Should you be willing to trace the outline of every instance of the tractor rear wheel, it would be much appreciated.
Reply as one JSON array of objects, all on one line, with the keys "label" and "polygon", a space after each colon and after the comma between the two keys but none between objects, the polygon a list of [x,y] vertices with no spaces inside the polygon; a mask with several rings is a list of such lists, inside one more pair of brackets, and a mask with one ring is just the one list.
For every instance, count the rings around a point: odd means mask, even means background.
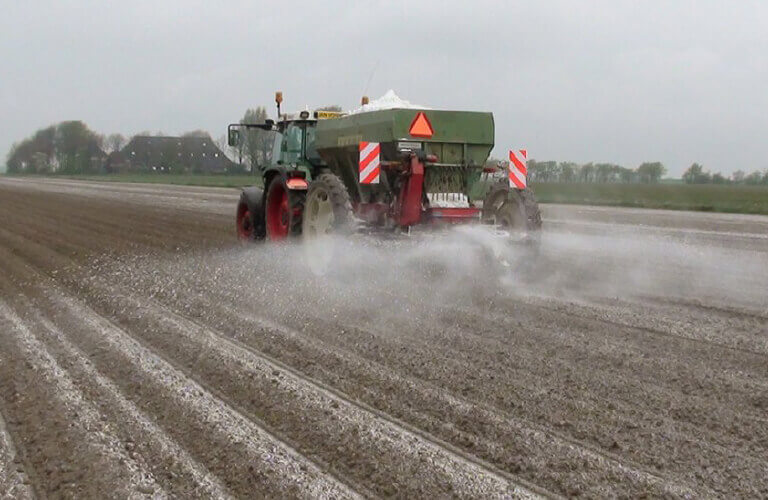
[{"label": "tractor rear wheel", "polygon": [[352,232],[353,222],[352,208],[349,195],[345,186],[339,177],[331,173],[324,173],[319,175],[309,184],[303,216],[302,226],[306,261],[312,271],[317,275],[322,275],[326,274],[334,258],[339,252],[337,248],[342,243],[333,236],[342,236]]},{"label": "tractor rear wheel", "polygon": [[301,191],[289,190],[284,180],[279,174],[272,178],[267,189],[265,204],[265,216],[266,236],[273,241],[282,241],[291,236],[300,235],[305,193]]},{"label": "tractor rear wheel", "polygon": [[495,225],[495,227],[508,233],[512,244],[513,252],[508,252],[502,247],[494,248],[494,254],[504,267],[513,268],[518,271],[529,268],[536,259],[539,254],[541,242],[541,231],[542,223],[540,209],[533,193],[529,187],[523,190],[511,189],[505,180],[492,186],[484,202],[482,218],[485,223]]},{"label": "tractor rear wheel", "polygon": [[492,186],[484,202],[482,217],[484,222],[491,223],[511,232],[523,232],[532,233],[540,230],[542,225],[540,209],[533,193],[529,187],[523,190],[510,189],[506,182],[502,181]]},{"label": "tractor rear wheel", "polygon": [[322,173],[309,184],[305,204],[302,226],[304,238],[311,239],[333,234],[345,233],[351,231],[352,221],[352,209],[349,195],[345,186],[339,177],[331,173]]}]

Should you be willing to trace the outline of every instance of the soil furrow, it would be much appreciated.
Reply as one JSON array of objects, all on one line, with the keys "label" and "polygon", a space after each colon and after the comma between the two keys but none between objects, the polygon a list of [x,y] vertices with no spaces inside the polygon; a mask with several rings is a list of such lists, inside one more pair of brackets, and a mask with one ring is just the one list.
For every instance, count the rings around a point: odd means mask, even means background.
[{"label": "soil furrow", "polygon": [[[260,491],[264,495],[355,497],[355,493],[326,475],[312,464],[242,414],[239,410],[228,405],[137,342],[124,332],[71,298],[58,292],[54,284],[37,301],[55,302],[57,307],[47,307],[53,320],[64,329],[77,347],[94,364],[99,372],[107,374],[121,391],[137,401],[142,411],[154,416],[158,425],[219,477],[224,479],[236,495],[244,497]],[[135,439],[129,447],[135,449]]]},{"label": "soil furrow", "polygon": [[[309,321],[299,318],[290,318],[296,320],[297,328],[306,329],[307,324],[312,325],[312,333],[327,340],[328,342],[341,346],[345,345],[350,346],[360,346],[365,344],[366,338],[371,338],[371,334],[375,338],[377,347],[376,355],[379,360],[384,356],[385,352],[381,352],[381,346],[392,341],[393,336],[399,338],[401,336],[376,331],[369,328],[358,331],[346,323],[343,338],[346,342],[338,342],[338,337],[330,337],[324,333],[329,332],[333,330],[333,325],[328,324],[323,318],[316,317]],[[445,359],[441,361],[433,367],[427,366],[415,365],[415,368],[424,371],[415,374],[419,376],[427,376],[431,374],[439,373],[447,370],[448,372],[457,371],[465,372],[473,366],[477,366],[481,359],[479,356],[484,354],[482,350],[478,350],[479,343],[485,344],[488,343],[488,339],[475,339],[470,343],[461,343],[465,340],[458,335],[449,337],[454,344],[450,346],[455,349],[456,353],[450,355],[451,359]],[[444,335],[431,340],[425,336],[426,331],[422,328],[418,337],[404,341],[399,347],[395,347],[396,352],[407,345],[411,350],[422,343],[425,349],[421,353],[425,360],[429,358],[429,362],[437,361],[434,345],[444,345],[446,340]],[[643,390],[634,398],[628,397],[625,399],[630,406],[627,408],[626,413],[635,415],[639,412],[648,412],[642,408],[647,407],[648,389],[653,387],[653,384],[646,383],[642,386]],[[533,372],[532,374],[534,378],[528,376],[529,380],[521,382],[521,390],[526,390],[527,387],[536,387],[536,379],[544,379],[561,378],[557,373],[557,364],[564,364],[564,362],[554,357],[549,363],[554,363],[554,366],[546,365],[552,370],[545,374]],[[483,384],[496,384],[504,381],[501,375],[511,370],[508,368],[501,369],[494,367],[493,369],[488,368],[484,374],[481,368],[476,378],[484,381]],[[514,351],[510,350],[507,359],[515,360],[519,363],[524,363],[535,364],[539,351],[535,350],[529,353],[519,352],[520,346],[515,346]],[[604,388],[612,396],[606,396],[605,400],[598,399],[595,403],[603,405],[608,404],[615,412],[618,402],[612,400],[621,395],[609,387]],[[445,367],[445,364],[457,363],[460,358],[474,355],[477,356],[478,362],[467,362],[464,369],[458,369],[462,366],[458,364],[455,370]],[[695,402],[702,402],[701,398],[690,397],[676,391],[664,400],[691,399]],[[741,420],[743,420],[741,415],[730,411],[727,406],[716,416],[718,423],[723,416],[724,411],[726,416],[730,413],[732,419],[736,419],[736,423]],[[548,390],[545,402],[551,405],[556,411],[558,395],[550,390]],[[194,301],[195,305],[191,310],[209,309],[209,306],[193,297],[182,299]],[[529,390],[527,393],[518,394],[519,398],[514,398],[532,401],[539,399],[535,393]],[[663,420],[669,420],[665,414],[660,414],[655,417],[652,413],[649,417],[655,431],[658,432],[658,425],[654,423],[660,418]],[[634,422],[637,417],[634,415],[631,421],[618,422],[621,425],[626,425],[633,429],[639,428]],[[590,382],[579,383],[573,380],[573,383],[578,383],[579,388],[586,387],[602,387]],[[637,382],[631,380],[627,380],[616,388],[626,390],[628,384],[636,384]],[[574,373],[570,370],[567,372],[574,376],[580,376],[589,375],[589,373],[584,371]],[[225,313],[231,315],[237,315],[240,308],[231,308]],[[506,353],[508,348],[502,345],[488,351],[492,352],[498,352],[500,348]],[[493,331],[486,329],[489,338],[493,337],[497,334]],[[619,379],[612,378],[612,382],[621,382],[621,376],[619,373]],[[500,385],[499,391],[490,391],[491,394],[499,394],[502,389]],[[580,398],[577,404],[588,407]],[[556,424],[557,421],[557,411],[552,415]],[[532,337],[531,342],[541,342],[536,337]],[[522,374],[518,371],[514,371],[516,378]],[[682,436],[687,440],[694,438],[693,434],[690,437]],[[391,356],[387,359],[400,359],[396,356]],[[515,329],[510,329],[504,328],[503,331],[512,331]],[[536,414],[534,413],[530,415],[537,420]],[[695,422],[696,427],[702,424],[700,422]],[[563,393],[561,397],[566,397],[568,393]],[[681,429],[674,432],[679,433],[685,429]],[[415,357],[421,357],[417,351]],[[689,428],[689,431],[695,431],[695,428]],[[486,404],[490,403],[493,404],[493,401],[486,401]],[[535,327],[529,327],[528,330],[532,328],[537,331]],[[605,368],[611,370],[610,365]],[[659,395],[666,395],[663,391]],[[680,417],[685,417],[685,414],[681,414]],[[633,369],[633,374],[638,370]],[[499,378],[499,382],[493,381]],[[759,454],[760,458],[765,454]],[[582,356],[587,355],[586,351]],[[311,355],[309,359],[314,359]],[[427,357],[430,352],[431,356]],[[568,365],[563,368],[567,369]],[[476,367],[474,371],[478,371]],[[663,404],[662,400],[659,404]]]},{"label": "soil furrow", "polygon": [[[330,496],[488,497],[530,493],[594,497],[768,497],[768,351],[765,301],[767,253],[757,244],[768,218],[578,207],[543,207],[551,228],[542,233],[542,258],[518,275],[496,277],[466,239],[470,234],[370,244],[354,237],[329,276],[314,277],[301,268],[307,246],[277,245],[235,246],[231,218],[238,191],[197,188],[0,179],[0,301],[5,304],[0,324],[0,442],[13,442],[14,454],[0,452],[0,480],[27,487],[34,496],[102,496],[106,493],[181,497]],[[131,467],[155,481],[137,488]],[[637,225],[648,218],[664,231]]]},{"label": "soil furrow", "polygon": [[[591,452],[583,446],[573,449],[573,444],[566,441],[558,443],[558,438],[536,430],[505,422],[509,417],[496,417],[489,420],[491,424],[497,426],[501,423],[505,429],[500,435],[507,435],[507,439],[521,439],[526,444],[517,451],[530,455],[539,455],[537,447],[543,446],[545,451],[540,459],[529,458],[522,461],[535,463],[541,460],[552,460],[543,457],[561,457],[557,460],[563,462],[570,460],[566,457],[575,455],[591,464],[573,472],[583,478],[586,473],[594,476],[592,487],[596,487],[600,484],[608,484],[621,479],[641,482],[638,492],[653,484],[655,488],[661,486],[662,490],[682,492],[686,490],[671,486],[667,488],[666,484],[654,475],[646,472],[641,472],[624,463],[618,462],[607,454],[596,453],[593,446]],[[116,301],[114,305],[107,306],[119,311],[121,320],[126,316],[126,302],[132,299],[127,296],[120,297],[121,292],[101,283],[102,291],[95,291],[81,290],[81,293],[95,297],[97,302],[103,302],[109,298]],[[504,461],[511,460],[512,470],[520,470],[521,458],[516,457],[516,453],[509,449],[496,451],[493,455],[497,457],[505,457]],[[456,442],[463,447],[470,443],[469,449],[470,453],[477,453],[477,440],[483,438],[472,433],[469,442],[466,437],[460,439]],[[468,410],[463,408],[458,411],[456,418],[458,422],[465,421],[467,413],[477,413],[479,406]],[[139,320],[146,320],[147,314],[150,309],[144,304],[137,308]],[[135,327],[135,331],[145,331],[153,328],[143,323],[139,327]],[[169,349],[181,344],[172,339],[166,339]],[[541,480],[540,474],[544,473],[545,478],[548,474],[541,471],[531,478],[534,482]],[[557,486],[564,491],[576,491],[567,486],[568,482]],[[164,321],[168,311],[161,311],[158,315],[158,321]],[[81,287],[84,282],[94,285],[93,280],[76,280]],[[317,352],[310,352],[307,357],[312,359],[317,357]],[[497,448],[494,444],[485,445],[490,449]],[[442,401],[442,408],[446,407],[446,403]],[[430,423],[428,428],[433,428],[434,424]],[[559,467],[552,463],[549,467]],[[393,408],[386,408],[387,411],[393,411]],[[403,405],[410,406],[405,400]],[[511,427],[513,436],[509,436]],[[592,458],[586,458],[592,453]],[[198,357],[195,362],[200,362]],[[196,352],[193,356],[199,356]],[[591,473],[586,472],[591,469]]]},{"label": "soil furrow", "polygon": [[[594,453],[595,449],[594,446],[586,445],[580,445],[581,451],[572,450],[573,442],[579,441],[574,439],[557,444],[558,440],[557,433],[550,431],[543,434],[546,438],[542,439],[541,430],[535,429],[542,426],[535,426],[534,428],[526,427],[519,428],[519,425],[511,425],[512,435],[510,436],[510,426],[508,423],[500,435],[506,435],[508,439],[512,438],[514,441],[522,439],[525,445],[520,451],[528,455],[535,455],[539,453],[535,450],[537,446],[544,446],[545,452],[542,457],[561,457],[559,460],[573,463],[573,459],[566,458],[575,453],[584,460],[585,454]],[[591,481],[595,482],[592,487],[597,487],[598,484],[603,484],[617,481],[620,477],[626,479],[633,478],[632,481],[636,481],[641,478],[645,478],[643,481],[647,484],[656,484],[666,489],[662,482],[661,484],[654,473],[641,472],[641,473],[619,460],[618,461],[616,456],[609,453],[602,452],[595,455],[590,461],[592,465],[585,468],[580,468],[578,474],[583,477],[586,473],[594,476],[596,473],[600,474]],[[97,300],[101,301],[105,297],[111,297],[117,293],[113,290],[107,290],[103,292],[91,293],[87,291],[82,292],[99,298]],[[478,436],[472,436],[470,448],[471,452],[477,453],[478,440]],[[521,464],[520,459],[514,458],[511,463],[512,470],[520,470]],[[542,471],[537,469],[537,475],[530,479],[540,484]],[[125,313],[124,301],[118,300],[119,306],[111,306],[119,308],[121,314]],[[572,491],[567,482],[558,486],[563,491]],[[466,419],[466,411],[461,411],[457,417],[459,422]],[[317,353],[310,353],[306,356],[310,359],[317,359]],[[533,464],[539,462],[531,457],[523,461],[523,465],[530,460]],[[467,441],[465,437],[457,442],[466,446]],[[385,411],[396,411],[397,408],[387,407]],[[550,450],[554,446],[558,451]],[[605,473],[613,470],[606,477]],[[551,463],[550,468],[557,465]],[[677,488],[678,491],[684,491],[684,489]],[[592,473],[585,472],[591,469]],[[410,406],[410,403],[403,403]],[[430,423],[430,427],[435,425]],[[602,476],[602,480],[597,479]],[[529,466],[521,465],[526,468]],[[187,298],[181,298],[182,301]],[[493,422],[492,418],[489,422]],[[622,461],[626,462],[626,458]],[[497,457],[499,452],[496,452]],[[510,417],[503,417],[507,419]]]},{"label": "soil furrow", "polygon": [[[0,399],[0,497],[5,498],[32,499],[36,497],[29,478],[25,469],[25,461],[22,456],[18,453],[14,440],[8,429],[5,419],[2,399]],[[3,357],[3,353],[0,353],[0,365],[6,362]]]},{"label": "soil furrow", "polygon": [[157,497],[166,497],[152,474],[140,463],[126,453],[124,446],[109,429],[98,409],[89,403],[71,379],[30,330],[24,321],[4,302],[0,301],[0,316],[4,322],[4,333],[0,339],[8,361],[2,367],[3,397],[13,422],[18,424],[12,431],[20,433],[23,446],[36,454],[33,464],[37,477],[44,478],[47,496],[85,497],[126,497],[150,493]]},{"label": "soil furrow", "polygon": [[34,323],[38,336],[50,353],[54,354],[58,362],[66,371],[87,399],[98,407],[106,421],[116,423],[112,430],[125,445],[126,450],[130,456],[140,455],[156,479],[171,496],[190,498],[226,498],[230,496],[225,487],[204,467],[198,463],[160,428],[123,395],[118,386],[101,374],[81,351],[71,344],[59,328],[35,310],[34,304],[20,298],[20,293],[14,300],[16,310],[24,310],[30,325]]},{"label": "soil furrow", "polygon": [[[466,462],[467,456],[458,456],[438,445],[431,447],[426,443],[414,447],[415,443],[422,440],[392,422],[388,423],[395,426],[387,431],[387,421],[378,421],[365,414],[365,410],[355,412],[350,405],[355,405],[350,401],[346,401],[344,411],[335,412],[335,415],[328,415],[325,408],[343,406],[339,400],[317,401],[318,395],[310,394],[309,401],[318,408],[316,413],[327,420],[316,426],[320,432],[314,439],[320,439],[337,425],[335,421],[342,419],[339,435],[341,443],[366,436],[379,442],[375,451],[371,451],[370,458],[376,457],[371,474],[380,474],[382,456],[391,456],[390,463],[396,464],[399,458],[415,453],[412,466],[417,468],[409,471],[407,475],[402,477],[402,483],[393,482],[391,476],[379,486],[391,494],[401,488],[424,488],[429,487],[437,491],[444,486],[450,487],[449,491],[461,492],[463,487],[483,496],[495,490],[512,492],[516,494],[527,495],[523,489],[518,489],[505,478],[494,478],[492,473],[483,473],[481,469],[474,470],[475,465]],[[132,298],[111,287],[101,292],[90,293],[91,297],[98,296],[97,302],[109,297],[117,301],[110,306],[119,308],[122,322],[136,320],[129,317],[127,304]],[[211,360],[208,372],[219,372],[218,384],[223,384],[222,380],[236,377],[231,368],[240,355],[233,357],[230,362],[222,366],[219,358]],[[161,331],[159,336],[153,341],[156,346],[159,339],[166,343],[165,349],[179,357],[179,346],[198,341],[195,337],[183,342],[168,336],[168,331]],[[194,363],[198,368],[202,368],[203,353],[220,351],[216,344],[209,339],[207,344],[191,352],[187,364]],[[289,422],[284,416],[293,414],[301,415],[306,413],[307,408],[297,408],[283,411],[272,416],[274,426],[285,425]],[[370,482],[370,475],[362,465],[363,458],[356,452],[345,460],[352,462]],[[368,430],[357,430],[358,436],[346,436],[342,439],[344,426],[367,426]],[[136,310],[136,316],[143,321],[151,310],[146,304],[139,304]],[[426,457],[432,457],[427,462],[431,464],[421,476],[413,474],[424,462]],[[137,328],[133,328],[134,332],[148,332],[158,328],[142,324]],[[260,392],[258,387],[239,388],[239,393],[255,394]],[[343,445],[351,450],[366,448],[365,442],[356,444],[347,443]],[[254,406],[254,411],[260,411],[263,404],[249,398],[248,405]],[[441,475],[435,477],[434,465],[444,462]],[[155,319],[163,324],[167,330],[168,318],[160,317]],[[344,421],[350,413],[361,422]],[[290,402],[285,396],[273,396],[273,400]],[[295,388],[286,388],[287,393],[295,396]],[[263,373],[272,372],[272,368],[268,366],[261,369]],[[186,328],[179,328],[179,334],[188,335]],[[308,390],[316,392],[321,388],[313,386]],[[463,467],[469,467],[466,472],[462,472]],[[385,451],[388,447],[393,449],[389,452]],[[380,432],[377,427],[385,427]],[[266,406],[275,406],[274,402]],[[393,440],[394,435],[400,436]]]},{"label": "soil furrow", "polygon": [[[289,436],[308,424],[311,429],[301,429],[305,436],[293,439],[299,449],[307,449],[323,459],[334,458],[340,448],[346,450],[345,467],[338,469],[351,477],[358,476],[375,486],[376,495],[419,495],[448,488],[443,493],[485,497],[501,495],[530,496],[529,492],[515,485],[515,478],[509,478],[472,457],[451,449],[442,443],[412,428],[408,429],[393,419],[360,404],[255,351],[247,349],[227,338],[201,325],[184,319],[165,309],[153,309],[148,302],[138,301],[113,288],[108,293],[122,304],[120,322],[141,326],[133,329],[144,340],[160,352],[167,353],[175,348],[173,356],[182,367],[194,362],[197,369],[222,393],[250,394],[249,398],[241,403],[248,411]],[[400,470],[399,460],[408,460],[407,470]],[[157,332],[163,339],[149,337],[150,332]],[[326,450],[329,445],[336,448],[331,456]],[[294,423],[289,415],[301,416]],[[387,477],[386,482],[380,482],[380,478]],[[348,468],[352,462],[356,470]]]}]

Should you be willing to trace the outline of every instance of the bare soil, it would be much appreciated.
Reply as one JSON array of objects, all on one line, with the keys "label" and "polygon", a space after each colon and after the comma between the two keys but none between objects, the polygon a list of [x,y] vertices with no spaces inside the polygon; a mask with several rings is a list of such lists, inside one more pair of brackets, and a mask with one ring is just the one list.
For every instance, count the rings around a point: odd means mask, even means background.
[{"label": "bare soil", "polygon": [[572,497],[767,497],[768,481],[768,218],[601,208],[546,206],[542,257],[523,269],[500,273],[459,234],[421,244],[353,243],[327,277],[315,277],[301,263],[307,249],[296,245],[240,246],[234,239],[235,190],[224,189],[10,179],[0,181],[0,497],[106,498],[145,497]]}]

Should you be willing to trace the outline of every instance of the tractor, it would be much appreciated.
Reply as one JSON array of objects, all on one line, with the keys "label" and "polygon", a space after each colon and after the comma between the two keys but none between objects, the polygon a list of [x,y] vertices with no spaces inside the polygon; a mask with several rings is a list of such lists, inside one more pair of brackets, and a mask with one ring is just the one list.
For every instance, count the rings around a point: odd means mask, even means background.
[{"label": "tractor", "polygon": [[311,239],[329,235],[355,233],[383,233],[408,235],[416,231],[470,223],[486,225],[503,237],[537,248],[542,221],[538,205],[530,188],[512,188],[507,171],[501,164],[487,165],[486,161],[494,145],[494,122],[492,113],[405,108],[366,110],[368,99],[364,97],[360,112],[304,111],[291,115],[281,113],[282,93],[276,94],[278,119],[256,124],[231,124],[228,128],[228,144],[238,145],[248,131],[254,128],[270,132],[273,137],[271,162],[259,167],[263,185],[243,188],[236,212],[237,235],[243,241]]}]

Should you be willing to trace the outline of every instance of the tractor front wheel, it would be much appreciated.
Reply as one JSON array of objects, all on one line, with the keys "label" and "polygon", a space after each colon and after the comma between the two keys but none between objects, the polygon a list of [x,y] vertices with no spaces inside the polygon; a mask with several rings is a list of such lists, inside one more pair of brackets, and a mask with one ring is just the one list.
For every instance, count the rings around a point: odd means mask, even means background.
[{"label": "tractor front wheel", "polygon": [[256,240],[254,232],[253,216],[246,202],[240,201],[237,208],[236,217],[236,226],[238,239],[243,242]]},{"label": "tractor front wheel", "polygon": [[262,190],[254,187],[244,189],[241,193],[236,212],[236,228],[238,239],[242,242],[253,242],[265,239],[265,232],[262,197]]}]

